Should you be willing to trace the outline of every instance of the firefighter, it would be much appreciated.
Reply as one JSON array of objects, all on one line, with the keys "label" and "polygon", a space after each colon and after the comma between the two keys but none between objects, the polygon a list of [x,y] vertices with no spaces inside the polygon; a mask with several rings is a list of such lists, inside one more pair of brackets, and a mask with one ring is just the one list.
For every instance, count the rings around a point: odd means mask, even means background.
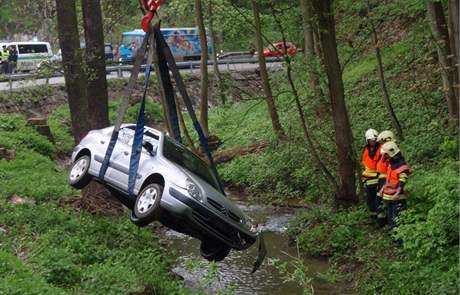
[{"label": "firefighter", "polygon": [[383,144],[382,151],[383,156],[389,159],[389,163],[387,171],[386,182],[380,190],[380,193],[387,208],[387,221],[391,228],[394,228],[396,219],[401,211],[406,208],[406,203],[404,191],[404,187],[411,172],[411,168],[405,160],[399,148],[395,142],[390,141]]},{"label": "firefighter", "polygon": [[[377,224],[382,228],[386,223],[386,217],[385,210],[380,193],[381,188],[382,188],[386,181],[387,170],[389,165],[389,159],[382,154],[381,154],[378,160],[376,168],[378,174],[377,195],[377,201],[378,205],[377,212]],[[395,141],[395,137],[392,131],[386,130],[380,133],[377,138],[377,141],[379,144],[381,146],[387,142]]]},{"label": "firefighter", "polygon": [[363,150],[362,157],[362,162],[364,169],[362,176],[362,180],[366,188],[367,198],[367,205],[369,210],[371,214],[372,219],[376,220],[378,211],[377,185],[378,183],[377,162],[380,156],[380,146],[377,141],[378,133],[375,129],[368,129],[365,134],[365,136],[367,143]]},{"label": "firefighter", "polygon": [[9,55],[9,51],[5,44],[3,47],[1,51],[2,59],[2,65],[3,71],[4,73],[8,73],[9,67],[9,61],[8,63]]}]

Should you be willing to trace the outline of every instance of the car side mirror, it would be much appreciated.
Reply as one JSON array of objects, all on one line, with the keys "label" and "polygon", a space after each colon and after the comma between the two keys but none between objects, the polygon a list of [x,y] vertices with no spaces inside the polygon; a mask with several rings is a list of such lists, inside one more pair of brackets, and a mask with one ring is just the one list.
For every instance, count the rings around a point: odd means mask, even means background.
[{"label": "car side mirror", "polygon": [[143,146],[152,157],[155,156],[156,152],[156,150],[155,150],[153,145],[149,142],[148,141],[144,141],[143,144]]}]

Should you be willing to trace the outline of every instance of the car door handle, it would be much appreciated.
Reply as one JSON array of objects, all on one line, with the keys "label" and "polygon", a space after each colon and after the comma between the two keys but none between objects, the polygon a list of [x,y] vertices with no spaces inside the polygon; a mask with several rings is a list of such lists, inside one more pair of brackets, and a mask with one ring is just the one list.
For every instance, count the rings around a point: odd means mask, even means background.
[{"label": "car door handle", "polygon": [[105,144],[105,141],[103,140],[100,141],[101,144]]},{"label": "car door handle", "polygon": [[125,156],[129,155],[129,152],[128,151],[124,151],[124,155],[127,155]]}]

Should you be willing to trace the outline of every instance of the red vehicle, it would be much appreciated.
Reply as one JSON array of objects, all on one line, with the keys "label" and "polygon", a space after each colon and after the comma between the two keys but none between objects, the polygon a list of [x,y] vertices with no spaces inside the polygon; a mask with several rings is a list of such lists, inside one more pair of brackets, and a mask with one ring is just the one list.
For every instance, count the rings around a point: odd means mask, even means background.
[{"label": "red vehicle", "polygon": [[290,56],[295,56],[297,52],[297,47],[296,49],[295,45],[290,42],[285,42],[286,46],[285,48],[283,41],[274,43],[267,48],[264,49],[263,53],[265,57],[281,57],[286,53]]}]

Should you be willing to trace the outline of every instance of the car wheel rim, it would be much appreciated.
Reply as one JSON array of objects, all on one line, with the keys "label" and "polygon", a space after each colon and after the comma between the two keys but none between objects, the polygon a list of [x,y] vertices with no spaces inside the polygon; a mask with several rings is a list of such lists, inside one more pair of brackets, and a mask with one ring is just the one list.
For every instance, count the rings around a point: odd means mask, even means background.
[{"label": "car wheel rim", "polygon": [[80,158],[75,164],[72,168],[70,174],[70,180],[73,182],[75,182],[82,178],[85,174],[87,170],[89,162],[87,159],[88,158]]},{"label": "car wheel rim", "polygon": [[157,191],[156,189],[151,187],[145,190],[140,197],[138,203],[138,211],[141,213],[145,213],[150,210],[153,206],[155,202],[155,200],[157,196]]}]

